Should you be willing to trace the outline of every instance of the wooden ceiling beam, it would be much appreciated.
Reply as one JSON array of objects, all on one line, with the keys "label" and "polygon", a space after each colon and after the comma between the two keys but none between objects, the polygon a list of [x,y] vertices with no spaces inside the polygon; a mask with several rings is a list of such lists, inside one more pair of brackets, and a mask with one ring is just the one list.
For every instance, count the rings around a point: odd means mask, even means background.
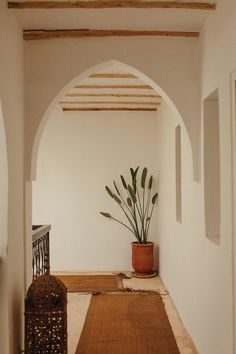
[{"label": "wooden ceiling beam", "polygon": [[195,38],[199,37],[199,32],[187,31],[171,31],[149,30],[100,30],[78,29],[74,29],[46,30],[33,30],[29,29],[23,31],[23,38],[26,40],[40,40],[44,39],[65,38],[98,37],[130,37],[137,36],[135,37],[144,36],[155,36],[176,37],[180,37]]},{"label": "wooden ceiling beam", "polygon": [[22,2],[10,1],[8,3],[8,8],[17,9],[66,9],[70,8],[85,9],[94,9],[117,8],[125,8],[148,9],[179,9],[202,10],[216,10],[216,4],[209,2],[198,2],[194,1],[190,2],[182,1],[151,1],[129,0],[116,1],[112,0],[103,1],[101,0],[95,1],[20,1]]},{"label": "wooden ceiling beam", "polygon": [[134,75],[129,73],[122,74],[116,73],[97,73],[90,75],[89,78],[123,78],[128,79],[132,78],[136,79],[138,78]]},{"label": "wooden ceiling beam", "polygon": [[96,104],[109,104],[113,105],[117,104],[132,105],[160,105],[160,102],[155,102],[151,101],[147,102],[137,101],[61,101],[60,104]]},{"label": "wooden ceiling beam", "polygon": [[68,93],[64,95],[67,97],[124,97],[141,98],[161,98],[161,96],[156,94],[82,94],[72,93]]},{"label": "wooden ceiling beam", "polygon": [[71,112],[88,111],[146,111],[150,112],[153,111],[157,111],[157,108],[129,108],[125,107],[117,108],[101,108],[95,107],[97,108],[63,108],[63,111],[66,112]]},{"label": "wooden ceiling beam", "polygon": [[78,89],[145,89],[143,90],[147,89],[152,90],[154,89],[150,86],[148,85],[77,85],[73,88]]}]

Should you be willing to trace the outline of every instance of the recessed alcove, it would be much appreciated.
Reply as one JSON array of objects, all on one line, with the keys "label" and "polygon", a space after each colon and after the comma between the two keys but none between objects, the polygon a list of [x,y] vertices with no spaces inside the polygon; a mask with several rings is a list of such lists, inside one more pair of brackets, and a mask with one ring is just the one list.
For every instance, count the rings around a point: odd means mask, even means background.
[{"label": "recessed alcove", "polygon": [[217,244],[220,244],[220,220],[221,216],[220,197],[220,144],[219,121],[219,102],[218,89],[205,98],[204,103],[204,116],[203,120],[204,136],[204,190],[205,212],[205,229],[206,237]]}]

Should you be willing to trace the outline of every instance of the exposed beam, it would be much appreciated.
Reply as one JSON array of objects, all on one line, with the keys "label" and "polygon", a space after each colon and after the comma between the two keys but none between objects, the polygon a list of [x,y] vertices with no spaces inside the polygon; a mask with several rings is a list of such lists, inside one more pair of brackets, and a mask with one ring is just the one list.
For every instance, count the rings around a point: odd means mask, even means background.
[{"label": "exposed beam", "polygon": [[199,32],[185,31],[171,31],[149,30],[96,30],[82,29],[78,29],[70,30],[72,29],[50,30],[33,30],[29,29],[23,31],[23,38],[26,40],[37,40],[59,38],[70,38],[93,37],[109,37],[113,36],[113,37],[148,36],[154,36],[177,37],[181,37],[194,38],[199,37]]},{"label": "exposed beam", "polygon": [[147,85],[77,85],[73,88],[78,89],[146,89],[153,90],[153,88],[151,86]]},{"label": "exposed beam", "polygon": [[136,105],[160,105],[160,102],[151,102],[133,101],[61,101],[60,104],[109,104],[113,105],[113,104]]},{"label": "exposed beam", "polygon": [[72,93],[68,93],[64,95],[67,97],[120,97],[145,98],[161,98],[161,96],[160,95],[152,94],[82,94]]},{"label": "exposed beam", "polygon": [[66,112],[71,112],[88,111],[157,111],[157,109],[155,108],[131,108],[124,107],[120,108],[63,108],[63,111]]},{"label": "exposed beam", "polygon": [[128,78],[133,78],[137,79],[138,78],[134,75],[129,73],[122,74],[116,73],[96,73],[91,75],[90,74],[89,78],[126,78],[130,79]]},{"label": "exposed beam", "polygon": [[67,8],[90,9],[119,8],[126,8],[149,9],[161,8],[170,9],[179,9],[202,10],[216,10],[216,4],[209,2],[201,2],[171,1],[150,1],[130,0],[126,0],[118,1],[110,0],[104,1],[98,0],[96,1],[31,1],[11,2],[13,1],[8,2],[8,8],[21,9],[63,9]]}]

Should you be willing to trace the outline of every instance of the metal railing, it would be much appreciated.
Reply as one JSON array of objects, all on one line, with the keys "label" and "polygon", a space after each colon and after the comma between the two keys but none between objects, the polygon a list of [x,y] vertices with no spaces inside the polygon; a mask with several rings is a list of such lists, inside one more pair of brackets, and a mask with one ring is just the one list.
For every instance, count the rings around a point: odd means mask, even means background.
[{"label": "metal railing", "polygon": [[51,229],[51,225],[33,225],[32,228],[32,260],[33,276],[33,280],[37,278],[38,276],[46,274],[50,274],[50,258],[49,237],[49,233]]}]

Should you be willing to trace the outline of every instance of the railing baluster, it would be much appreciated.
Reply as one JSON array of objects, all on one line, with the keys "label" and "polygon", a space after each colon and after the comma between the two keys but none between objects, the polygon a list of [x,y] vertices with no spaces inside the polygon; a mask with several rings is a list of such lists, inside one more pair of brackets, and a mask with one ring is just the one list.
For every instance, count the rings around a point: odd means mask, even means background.
[{"label": "railing baluster", "polygon": [[50,260],[49,237],[49,233],[51,229],[51,225],[44,225],[40,226],[33,226],[32,239],[32,260],[33,276],[33,280],[39,276],[45,274],[50,274]]}]

